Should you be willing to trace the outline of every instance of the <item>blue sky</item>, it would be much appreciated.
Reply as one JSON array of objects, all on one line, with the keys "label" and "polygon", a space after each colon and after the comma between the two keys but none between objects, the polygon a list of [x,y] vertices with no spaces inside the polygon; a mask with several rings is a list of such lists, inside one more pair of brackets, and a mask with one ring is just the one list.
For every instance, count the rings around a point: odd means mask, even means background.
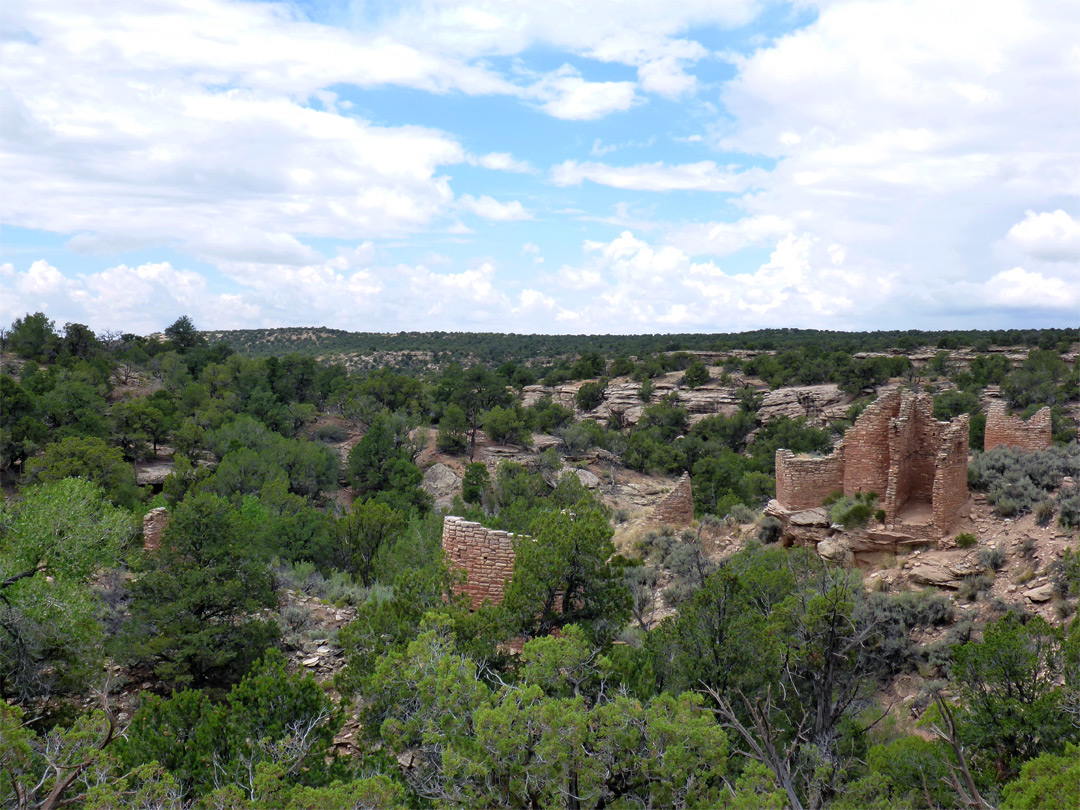
[{"label": "blue sky", "polygon": [[355,2],[259,3],[228,0],[118,0],[93,8],[78,0],[16,3],[9,3],[0,33],[0,177],[0,322],[40,309],[57,321],[149,333],[188,313],[202,328],[320,325],[363,331],[434,330],[601,333],[728,331],[780,326],[843,329],[1075,326],[1080,320],[1080,9],[1072,0],[697,0]]}]

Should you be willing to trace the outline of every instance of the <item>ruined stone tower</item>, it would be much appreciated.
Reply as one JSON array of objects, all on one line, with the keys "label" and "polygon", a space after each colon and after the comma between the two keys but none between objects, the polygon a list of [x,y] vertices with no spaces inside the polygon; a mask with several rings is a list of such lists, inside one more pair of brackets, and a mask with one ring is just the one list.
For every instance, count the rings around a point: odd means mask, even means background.
[{"label": "ruined stone tower", "polygon": [[777,501],[787,510],[803,510],[821,506],[828,495],[838,490],[849,496],[861,493],[877,493],[889,527],[921,538],[947,534],[968,508],[967,470],[969,420],[966,414],[946,423],[933,419],[931,396],[904,390],[893,390],[869,405],[828,457],[798,457],[789,450],[777,450],[776,458]]}]

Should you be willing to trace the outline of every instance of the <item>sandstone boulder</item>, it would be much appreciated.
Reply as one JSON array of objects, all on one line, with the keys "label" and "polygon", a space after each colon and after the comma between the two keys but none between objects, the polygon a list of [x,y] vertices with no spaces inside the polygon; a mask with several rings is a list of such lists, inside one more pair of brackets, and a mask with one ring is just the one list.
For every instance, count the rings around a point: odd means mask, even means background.
[{"label": "sandstone boulder", "polygon": [[1033,602],[1040,603],[1048,601],[1053,597],[1053,586],[1050,582],[1038,587],[1030,589],[1024,592],[1024,596]]},{"label": "sandstone boulder", "polygon": [[445,464],[438,463],[430,467],[425,473],[421,485],[423,490],[433,497],[435,508],[448,508],[452,503],[454,496],[461,492],[461,481],[457,474]]}]

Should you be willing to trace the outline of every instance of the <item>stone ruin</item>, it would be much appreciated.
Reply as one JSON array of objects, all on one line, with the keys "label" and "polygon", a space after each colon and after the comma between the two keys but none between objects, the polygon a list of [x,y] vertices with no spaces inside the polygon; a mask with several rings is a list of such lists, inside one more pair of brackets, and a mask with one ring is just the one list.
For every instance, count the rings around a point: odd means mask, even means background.
[{"label": "stone ruin", "polygon": [[989,451],[998,446],[1006,446],[1016,448],[1026,452],[1036,452],[1049,448],[1052,443],[1052,427],[1051,410],[1045,406],[1025,421],[1018,417],[1008,414],[1004,403],[996,402],[988,408],[985,429],[984,450]]},{"label": "stone ruin", "polygon": [[797,456],[787,449],[776,451],[776,482],[779,511],[790,514],[821,507],[829,494],[839,491],[848,496],[863,493],[877,493],[887,528],[908,536],[928,539],[947,535],[968,510],[967,470],[969,417],[965,414],[947,423],[933,419],[932,398],[927,394],[915,394],[903,388],[888,392],[869,405],[828,457]]},{"label": "stone ruin", "polygon": [[165,507],[158,507],[148,511],[143,518],[143,528],[144,550],[153,551],[159,549],[161,545],[161,538],[169,520],[169,513]]},{"label": "stone ruin", "polygon": [[494,605],[502,604],[505,585],[512,575],[515,556],[514,547],[514,535],[508,532],[489,529],[478,523],[467,521],[457,516],[446,516],[443,525],[442,543],[449,567],[464,570],[466,577],[464,584],[455,584],[454,589],[455,594],[465,593],[470,597],[471,609],[476,610],[486,601]]},{"label": "stone ruin", "polygon": [[683,472],[674,489],[656,506],[652,517],[652,521],[659,524],[677,527],[686,526],[692,523],[694,519],[694,510],[691,479],[688,473]]}]

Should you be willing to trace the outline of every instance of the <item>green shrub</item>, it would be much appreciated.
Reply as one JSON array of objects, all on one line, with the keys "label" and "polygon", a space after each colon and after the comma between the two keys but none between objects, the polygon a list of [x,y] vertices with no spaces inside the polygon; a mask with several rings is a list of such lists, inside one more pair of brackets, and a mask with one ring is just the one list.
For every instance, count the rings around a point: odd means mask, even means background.
[{"label": "green shrub", "polygon": [[994,580],[993,577],[987,574],[978,574],[965,577],[957,592],[957,598],[962,601],[975,602],[992,586]]},{"label": "green shrub", "polygon": [[314,438],[318,441],[326,443],[338,443],[344,441],[348,436],[348,431],[341,425],[334,423],[325,423],[316,427],[314,431]]},{"label": "green shrub", "polygon": [[835,524],[841,525],[848,530],[865,527],[875,513],[876,509],[877,497],[876,493],[857,493],[856,495],[843,497],[832,504],[829,510],[830,520]]},{"label": "green shrub", "polygon": [[974,547],[978,541],[976,535],[966,532],[957,535],[955,539],[959,548],[964,549],[969,549]]},{"label": "green shrub", "polygon": [[980,559],[984,566],[989,570],[998,571],[1004,566],[1006,559],[1006,553],[1003,546],[999,545],[991,549],[983,549],[980,553]]},{"label": "green shrub", "polygon": [[780,540],[782,535],[782,524],[777,518],[769,516],[764,518],[759,525],[758,534],[758,540],[764,544],[774,543]]},{"label": "green shrub", "polygon": [[575,401],[579,409],[583,411],[590,411],[594,409],[602,402],[606,386],[602,380],[597,382],[587,382],[580,387],[575,396]]},{"label": "green shrub", "polygon": [[1059,524],[1064,528],[1080,528],[1080,489],[1073,487],[1073,488],[1059,492],[1057,499],[1057,507],[1059,515]]},{"label": "green shrub", "polygon": [[1056,445],[1040,452],[1030,453],[1003,446],[984,453],[977,453],[968,471],[969,485],[974,489],[986,492],[988,501],[1000,517],[1020,516],[1031,512],[1039,504],[1047,500],[1051,492],[1060,487],[1062,479],[1080,467],[1080,446],[1074,441],[1067,445]]},{"label": "green shrub", "polygon": [[1053,500],[1045,499],[1036,504],[1034,511],[1037,525],[1045,527],[1050,524],[1055,512],[1055,506]]},{"label": "green shrub", "polygon": [[728,512],[726,516],[731,522],[738,524],[744,524],[753,522],[757,516],[757,512],[745,504],[740,503],[734,505]]}]

